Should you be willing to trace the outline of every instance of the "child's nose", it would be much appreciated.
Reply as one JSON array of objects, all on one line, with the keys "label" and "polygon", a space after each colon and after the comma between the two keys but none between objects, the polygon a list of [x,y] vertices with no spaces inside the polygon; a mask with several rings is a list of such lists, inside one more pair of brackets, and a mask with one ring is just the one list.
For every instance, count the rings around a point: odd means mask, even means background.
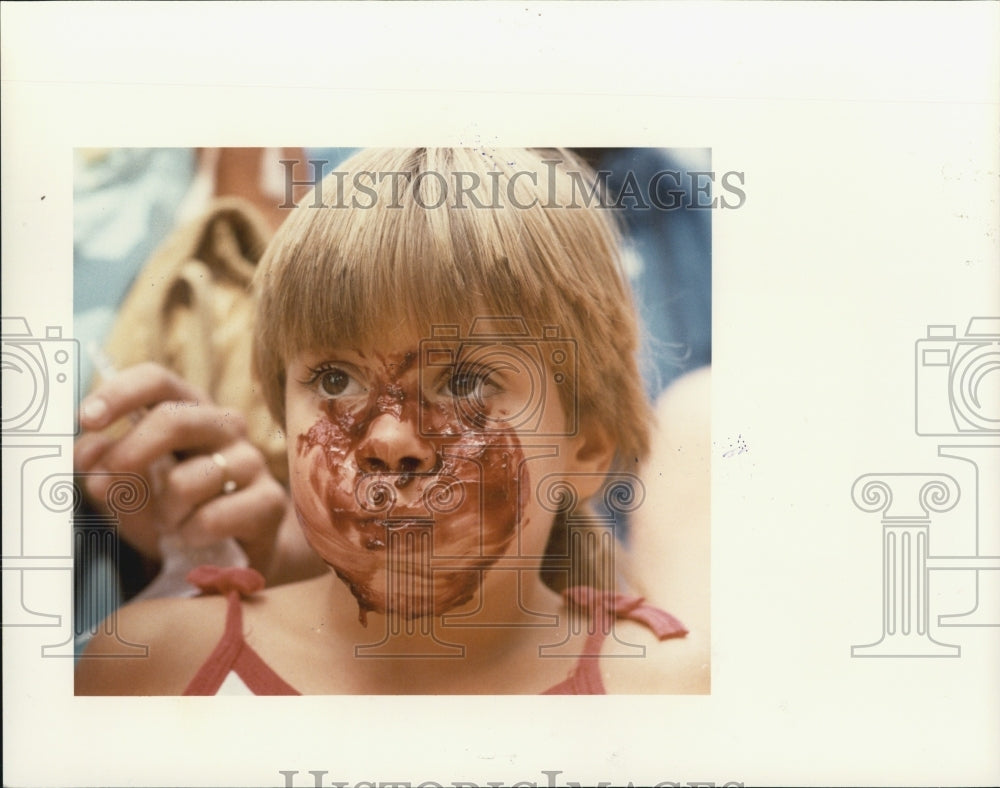
[{"label": "child's nose", "polygon": [[402,473],[406,474],[428,472],[435,466],[435,453],[433,447],[420,436],[415,425],[409,420],[401,420],[390,414],[383,413],[372,421],[364,438],[357,448],[356,457],[360,469],[367,473]]}]

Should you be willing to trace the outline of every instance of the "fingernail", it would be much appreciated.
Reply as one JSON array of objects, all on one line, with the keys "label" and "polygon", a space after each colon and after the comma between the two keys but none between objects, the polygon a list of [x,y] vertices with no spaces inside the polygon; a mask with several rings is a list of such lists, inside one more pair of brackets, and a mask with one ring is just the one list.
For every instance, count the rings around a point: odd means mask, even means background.
[{"label": "fingernail", "polygon": [[102,399],[98,397],[87,397],[81,404],[81,417],[86,422],[86,426],[93,428],[100,428],[105,426],[108,415],[108,407],[106,402]]}]

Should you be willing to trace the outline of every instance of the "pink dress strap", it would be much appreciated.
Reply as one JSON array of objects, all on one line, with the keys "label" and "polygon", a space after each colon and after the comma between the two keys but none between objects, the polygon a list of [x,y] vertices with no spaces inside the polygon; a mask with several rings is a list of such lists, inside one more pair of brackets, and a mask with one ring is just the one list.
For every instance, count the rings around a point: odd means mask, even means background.
[{"label": "pink dress strap", "polygon": [[638,622],[649,628],[659,640],[685,636],[689,632],[680,621],[669,613],[645,603],[644,598],[598,591],[586,586],[577,586],[564,590],[563,596],[569,606],[587,614],[591,621],[581,657],[566,679],[542,693],[547,695],[560,694],[606,694],[598,662],[605,639],[611,631],[614,619],[625,619]]},{"label": "pink dress strap", "polygon": [[229,674],[234,672],[255,695],[296,695],[300,694],[276,674],[246,642],[243,633],[242,607],[241,598],[261,590],[265,583],[263,576],[255,570],[247,568],[222,568],[211,566],[202,566],[191,571],[187,577],[189,582],[201,589],[203,594],[224,594],[227,598],[227,612],[224,632],[216,647],[185,689],[184,695],[215,695]]},{"label": "pink dress strap", "polygon": [[[204,594],[224,594],[227,598],[227,612],[224,632],[216,647],[185,689],[184,695],[216,695],[229,674],[235,673],[252,693],[259,695],[297,695],[301,694],[274,672],[246,642],[243,634],[242,597],[250,596],[264,587],[264,578],[256,570],[237,568],[200,567],[188,574],[188,580],[201,589]],[[642,598],[617,594],[603,593],[584,587],[573,587],[564,592],[566,603],[589,617],[589,628],[582,654],[567,679],[548,689],[542,694],[607,694],[599,670],[599,658],[604,641],[612,629],[614,619],[629,619],[645,625],[661,640],[687,635],[687,630],[679,620],[667,612],[646,604]]]}]

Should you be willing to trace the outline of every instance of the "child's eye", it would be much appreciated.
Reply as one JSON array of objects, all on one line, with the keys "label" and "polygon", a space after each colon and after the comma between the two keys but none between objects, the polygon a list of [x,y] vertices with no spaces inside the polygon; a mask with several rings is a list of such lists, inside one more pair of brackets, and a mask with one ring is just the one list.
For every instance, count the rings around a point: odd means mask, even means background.
[{"label": "child's eye", "polygon": [[365,390],[364,386],[349,373],[340,367],[333,366],[310,370],[311,374],[308,384],[314,386],[319,394],[324,397],[333,398],[363,394]]},{"label": "child's eye", "polygon": [[492,379],[488,370],[478,369],[458,369],[445,378],[442,387],[442,393],[450,397],[464,399],[472,399],[480,401],[498,392],[499,388]]},{"label": "child's eye", "polygon": [[445,392],[453,397],[468,398],[474,396],[481,387],[484,379],[480,376],[463,372],[450,375],[445,384]]}]

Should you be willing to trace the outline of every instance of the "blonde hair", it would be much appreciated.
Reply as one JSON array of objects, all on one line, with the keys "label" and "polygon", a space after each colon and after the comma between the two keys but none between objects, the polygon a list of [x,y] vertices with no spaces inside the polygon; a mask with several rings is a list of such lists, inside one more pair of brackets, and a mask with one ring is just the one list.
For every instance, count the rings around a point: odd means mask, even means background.
[{"label": "blonde hair", "polygon": [[622,270],[617,229],[605,210],[589,204],[587,189],[593,189],[593,172],[565,151],[452,149],[364,150],[343,164],[308,195],[280,228],[258,266],[255,283],[259,298],[253,362],[271,413],[283,425],[286,360],[298,352],[353,343],[367,344],[397,329],[424,335],[432,324],[469,324],[482,313],[523,318],[533,337],[552,324],[576,344],[578,379],[575,389],[561,388],[562,396],[573,390],[575,402],[562,401],[565,412],[575,407],[580,426],[598,426],[617,448],[617,467],[631,470],[647,455],[652,415],[637,366],[638,325],[631,294]]}]

